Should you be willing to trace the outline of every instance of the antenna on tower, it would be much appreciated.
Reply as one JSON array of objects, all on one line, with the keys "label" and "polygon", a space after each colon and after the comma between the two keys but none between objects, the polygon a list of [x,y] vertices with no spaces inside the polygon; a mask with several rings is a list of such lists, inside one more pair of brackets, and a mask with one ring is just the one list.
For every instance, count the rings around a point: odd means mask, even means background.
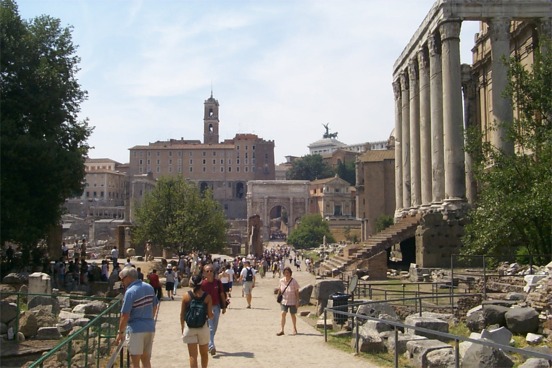
[{"label": "antenna on tower", "polygon": [[213,84],[211,80],[211,96],[209,97],[213,98]]}]

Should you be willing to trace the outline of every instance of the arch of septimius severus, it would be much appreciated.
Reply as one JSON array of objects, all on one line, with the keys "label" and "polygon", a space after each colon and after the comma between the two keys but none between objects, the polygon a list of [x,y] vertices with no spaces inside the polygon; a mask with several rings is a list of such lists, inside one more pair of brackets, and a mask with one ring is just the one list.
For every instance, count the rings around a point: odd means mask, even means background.
[{"label": "arch of septimius severus", "polygon": [[[502,93],[508,82],[507,69],[501,58],[510,56],[517,45],[512,45],[514,23],[527,22],[533,24],[533,40],[543,36],[549,38],[552,34],[552,0],[437,0],[393,66],[393,85],[395,100],[395,175],[396,218],[417,214],[421,220],[416,233],[416,262],[426,267],[450,264],[450,255],[459,251],[464,215],[475,194],[471,184],[470,159],[464,153],[464,127],[488,113],[488,120],[499,122],[511,122],[513,118],[513,109],[509,100],[503,97]],[[490,68],[480,80],[475,79],[470,66],[460,64],[460,30],[463,21],[484,21],[488,28],[490,55]],[[506,129],[499,128],[488,133],[490,142],[497,147],[512,153],[514,147],[503,141]],[[488,101],[485,107],[474,95],[479,89]]]},{"label": "arch of septimius severus", "polygon": [[262,236],[265,241],[269,240],[270,230],[270,213],[272,209],[279,206],[287,211],[288,221],[287,225],[289,229],[293,228],[298,220],[308,212],[309,196],[309,181],[297,180],[273,180],[269,181],[257,180],[247,182],[247,210],[248,218],[254,215],[259,215],[262,225]]}]

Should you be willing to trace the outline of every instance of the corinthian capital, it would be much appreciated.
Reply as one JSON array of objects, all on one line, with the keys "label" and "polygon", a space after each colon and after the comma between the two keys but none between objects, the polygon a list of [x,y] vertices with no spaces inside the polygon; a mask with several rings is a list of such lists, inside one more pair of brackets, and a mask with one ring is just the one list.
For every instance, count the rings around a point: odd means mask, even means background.
[{"label": "corinthian capital", "polygon": [[431,56],[440,55],[441,53],[441,39],[439,34],[437,33],[433,33],[429,35],[428,40],[428,47],[429,53]]},{"label": "corinthian capital", "polygon": [[397,100],[401,97],[401,93],[400,82],[399,80],[396,80],[392,83],[394,95],[395,100]]},{"label": "corinthian capital", "polygon": [[441,40],[444,41],[450,39],[458,39],[460,35],[461,23],[460,21],[447,21],[443,23],[442,23],[439,28],[441,35]]}]

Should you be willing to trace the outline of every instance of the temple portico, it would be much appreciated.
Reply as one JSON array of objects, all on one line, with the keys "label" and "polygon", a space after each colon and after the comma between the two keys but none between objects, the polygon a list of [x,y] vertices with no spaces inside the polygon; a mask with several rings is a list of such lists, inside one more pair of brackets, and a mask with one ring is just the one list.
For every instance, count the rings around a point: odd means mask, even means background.
[{"label": "temple portico", "polygon": [[[508,71],[503,59],[529,52],[526,44],[537,45],[540,36],[551,38],[552,0],[505,0],[501,1],[475,0],[437,0],[395,63],[393,69],[393,86],[395,102],[395,136],[396,218],[417,214],[421,219],[416,241],[417,253],[426,265],[441,263],[435,254],[429,260],[426,253],[446,253],[457,252],[463,231],[455,231],[457,239],[451,239],[438,247],[449,251],[429,252],[417,243],[430,231],[427,224],[438,224],[435,216],[440,214],[444,222],[454,218],[462,222],[467,209],[477,196],[471,171],[471,161],[464,149],[465,127],[472,125],[479,126],[487,141],[508,154],[514,152],[514,146],[505,140],[508,124],[513,121],[514,113],[511,101],[502,94],[508,84]],[[482,21],[482,34],[477,34],[474,50],[474,66],[460,64],[460,31],[464,21]],[[529,35],[520,42],[516,39],[526,28]],[[432,214],[424,224],[423,217],[427,214]],[[529,24],[525,29],[519,24]]]}]

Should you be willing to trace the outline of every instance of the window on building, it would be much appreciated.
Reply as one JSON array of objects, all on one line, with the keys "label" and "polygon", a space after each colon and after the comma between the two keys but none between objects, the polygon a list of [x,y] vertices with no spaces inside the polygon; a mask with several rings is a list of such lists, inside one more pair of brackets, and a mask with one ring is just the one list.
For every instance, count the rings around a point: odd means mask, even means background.
[{"label": "window on building", "polygon": [[255,150],[256,146],[254,144],[252,147],[252,150]]},{"label": "window on building", "polygon": [[148,158],[147,162],[148,166],[150,164],[150,160]]},{"label": "window on building", "polygon": [[231,172],[232,171],[230,166],[229,168],[228,166],[228,172]]},{"label": "window on building", "polygon": [[246,166],[245,168],[245,172],[248,172],[248,167]]},{"label": "window on building", "polygon": [[156,163],[158,164],[156,165],[160,165],[160,160],[158,159]]},{"label": "window on building", "polygon": [[172,173],[172,169],[171,165],[168,169],[168,172],[171,173]]},{"label": "window on building", "polygon": [[220,162],[221,165],[225,164],[224,163],[224,159],[221,159]]},{"label": "window on building", "polygon": [[169,165],[172,165],[172,159],[169,159]]},{"label": "window on building", "polygon": [[159,158],[160,155],[160,151],[157,151],[156,154]]},{"label": "window on building", "polygon": [[220,171],[221,173],[224,172],[224,167],[220,167]]},{"label": "window on building", "polygon": [[190,166],[189,168],[189,172],[193,172],[193,167]]},{"label": "window on building", "polygon": [[202,153],[202,156],[206,156],[206,152],[204,150]]},{"label": "window on building", "polygon": [[213,156],[216,156],[216,151],[213,151]]},{"label": "window on building", "polygon": [[169,157],[172,157],[172,151],[169,151]]},{"label": "window on building", "polygon": [[206,163],[206,161],[204,158],[202,161],[203,165],[207,164]]},{"label": "window on building", "polygon": [[148,158],[149,156],[150,158],[151,153],[149,150],[147,153]]},{"label": "window on building", "polygon": [[342,216],[342,206],[340,205],[335,205],[334,208],[334,216]]},{"label": "window on building", "polygon": [[160,168],[158,165],[156,168],[156,172],[159,173],[161,172]]},{"label": "window on building", "polygon": [[206,172],[206,167],[203,167],[203,172]]},{"label": "window on building", "polygon": [[213,159],[213,165],[216,165],[216,159]]},{"label": "window on building", "polygon": [[240,170],[239,166],[237,167],[236,168],[236,172],[240,172]]},{"label": "window on building", "polygon": [[237,166],[238,165],[240,164],[240,160],[238,158],[236,161]]}]

